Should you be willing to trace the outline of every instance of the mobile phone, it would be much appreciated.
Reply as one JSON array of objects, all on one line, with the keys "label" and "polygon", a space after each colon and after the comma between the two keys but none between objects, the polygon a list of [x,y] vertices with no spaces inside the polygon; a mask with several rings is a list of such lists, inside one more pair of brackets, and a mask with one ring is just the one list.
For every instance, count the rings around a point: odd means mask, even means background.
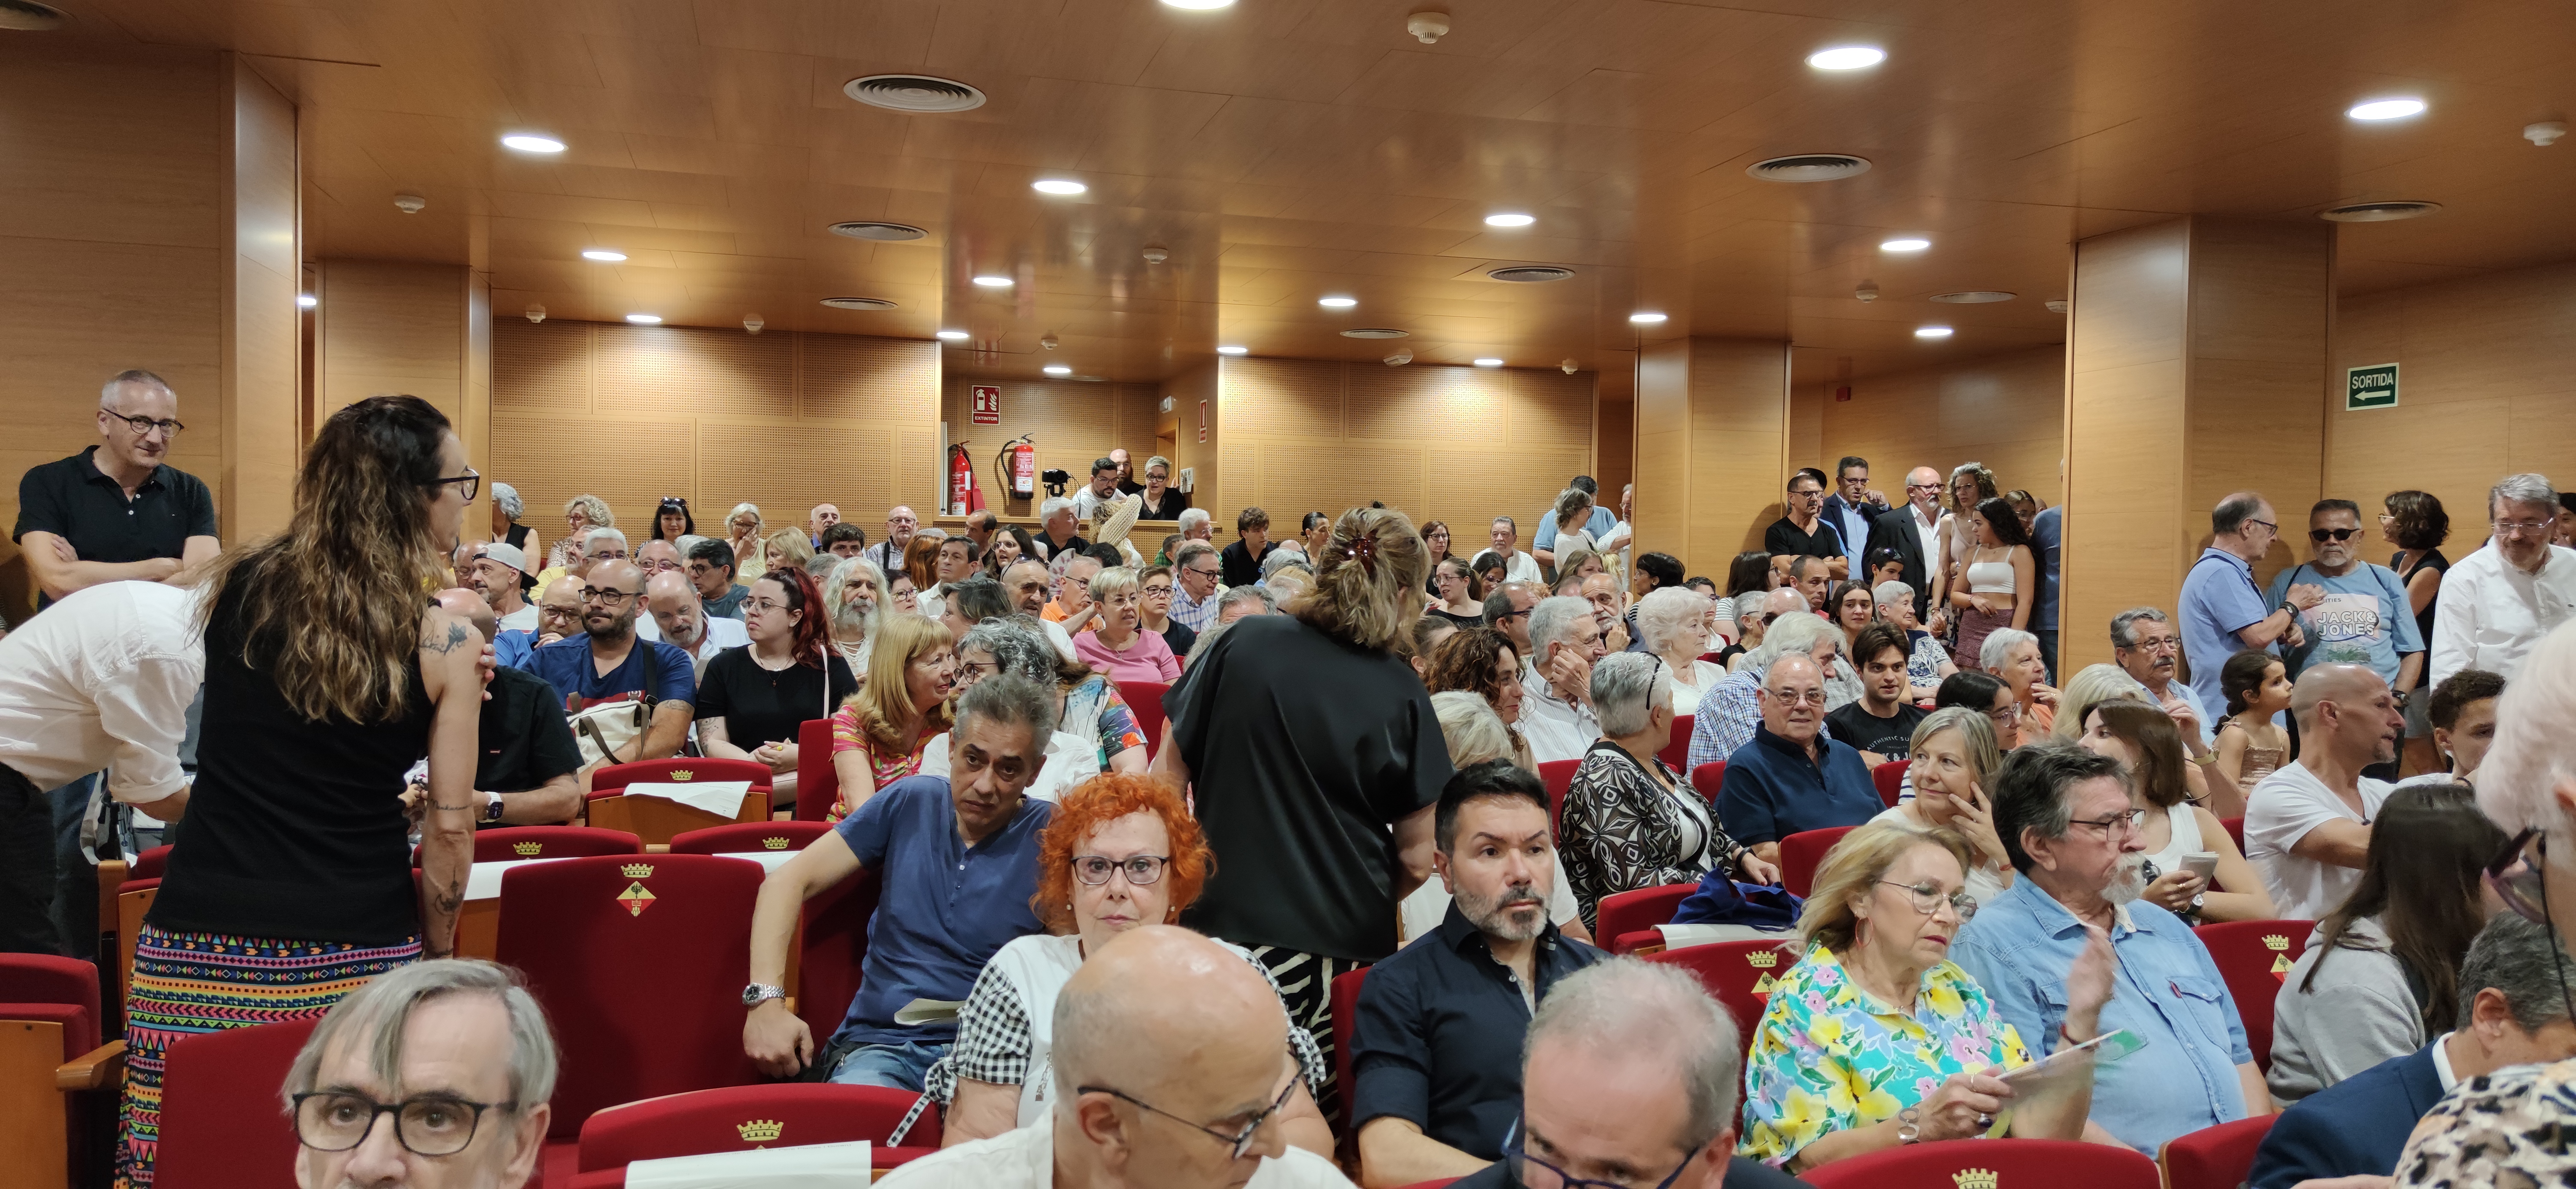
[{"label": "mobile phone", "polygon": [[2057,1050],[2046,1057],[2000,1075],[2001,1079],[2009,1083],[2042,1081],[2054,1074],[2073,1068],[2089,1057],[2097,1063],[2116,1061],[2143,1049],[2146,1041],[2127,1029],[2117,1029],[2081,1043]]}]

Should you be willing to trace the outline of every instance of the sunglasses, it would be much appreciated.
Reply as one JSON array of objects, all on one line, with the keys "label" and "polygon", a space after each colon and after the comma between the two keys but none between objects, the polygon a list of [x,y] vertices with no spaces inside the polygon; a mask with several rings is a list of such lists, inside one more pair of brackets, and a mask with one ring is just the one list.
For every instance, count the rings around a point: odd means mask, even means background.
[{"label": "sunglasses", "polygon": [[[2546,864],[2546,835],[2539,830],[2527,828],[2512,837],[2506,845],[2483,869],[2484,883],[2508,909],[2530,922],[2551,928],[2544,871]],[[2562,996],[2572,1018],[2576,1018],[2576,995],[2568,987],[2562,944],[2550,947]],[[2535,853],[2527,858],[2524,853],[2527,846]]]},{"label": "sunglasses", "polygon": [[2361,530],[2357,528],[2350,529],[2312,529],[2308,534],[2310,540],[2315,543],[2324,543],[2330,540],[2338,542],[2346,541],[2360,535]]}]

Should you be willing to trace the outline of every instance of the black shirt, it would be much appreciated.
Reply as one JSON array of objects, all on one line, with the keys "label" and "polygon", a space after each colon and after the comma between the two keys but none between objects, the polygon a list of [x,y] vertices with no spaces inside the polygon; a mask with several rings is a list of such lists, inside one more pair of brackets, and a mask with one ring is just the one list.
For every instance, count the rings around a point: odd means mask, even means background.
[{"label": "black shirt", "polygon": [[[1189,494],[1167,485],[1160,503],[1156,503],[1143,495],[1141,487],[1128,493],[1140,496],[1140,520],[1176,520],[1180,512],[1192,507]],[[1128,489],[1123,484],[1121,490]]]},{"label": "black shirt", "polygon": [[1429,610],[1429,614],[1445,620],[1462,630],[1485,626],[1482,614],[1466,615],[1459,615],[1446,610],[1445,606],[1434,606]]},{"label": "black shirt", "polygon": [[727,649],[710,661],[698,685],[695,715],[698,721],[720,716],[725,719],[725,735],[732,744],[747,751],[769,742],[796,743],[802,722],[829,717],[858,687],[845,661],[836,654],[828,658],[828,704],[825,669],[797,663],[775,672],[756,664],[747,645]]},{"label": "black shirt", "polygon": [[[114,563],[182,557],[186,540],[193,536],[217,537],[217,518],[209,490],[200,479],[165,464],[157,467],[128,500],[118,482],[100,471],[93,458],[99,447],[92,446],[72,456],[32,468],[23,475],[19,489],[20,509],[11,540],[17,541],[30,531],[43,531],[65,538],[83,561]],[[39,609],[52,600],[39,595]]]},{"label": "black shirt", "polygon": [[1392,653],[1345,644],[1288,615],[1260,615],[1238,620],[1189,668],[1163,698],[1173,736],[1199,793],[1195,808],[1218,862],[1184,924],[1248,948],[1267,946],[1357,961],[1377,961],[1395,950],[1397,848],[1388,826],[1434,804],[1453,770],[1430,698],[1408,662]]},{"label": "black shirt", "polygon": [[1198,633],[1175,619],[1167,619],[1167,627],[1160,632],[1175,658],[1187,658],[1198,637]]},{"label": "black shirt", "polygon": [[1261,563],[1271,552],[1279,547],[1276,542],[1267,542],[1260,553],[1256,555],[1247,550],[1243,542],[1239,539],[1220,550],[1221,580],[1228,587],[1258,584],[1261,579]]},{"label": "black shirt", "polygon": [[[1483,1160],[1499,1160],[1506,1135],[1521,1106],[1522,1039],[1531,1019],[1515,973],[1494,958],[1484,936],[1453,902],[1440,928],[1372,968],[1361,986],[1352,1041],[1353,1119],[1361,1126],[1388,1115],[1415,1123],[1430,1138]],[[1533,966],[1540,1002],[1560,980],[1607,957],[1600,949],[1561,936],[1551,923],[1537,937]]]},{"label": "black shirt", "polygon": [[1891,761],[1910,758],[1910,737],[1914,730],[1931,713],[1901,700],[1893,717],[1881,718],[1868,714],[1863,701],[1855,701],[1825,715],[1832,739],[1859,749],[1876,753]]},{"label": "black shirt", "polygon": [[[1722,1189],[1805,1189],[1806,1183],[1779,1169],[1760,1161],[1740,1156],[1732,1156],[1723,1178]],[[1511,1176],[1508,1164],[1496,1163],[1450,1183],[1449,1189],[1522,1189],[1520,1183]]]},{"label": "black shirt", "polygon": [[1821,516],[1817,518],[1812,532],[1801,531],[1786,515],[1771,524],[1764,535],[1766,551],[1773,556],[1802,555],[1829,558],[1843,558],[1847,556],[1838,532],[1830,521]]},{"label": "black shirt", "polygon": [[482,703],[479,726],[480,756],[474,788],[481,792],[514,793],[536,789],[558,776],[577,772],[583,761],[560,699],[549,683],[526,670],[504,666],[496,670],[487,689],[491,697]]}]

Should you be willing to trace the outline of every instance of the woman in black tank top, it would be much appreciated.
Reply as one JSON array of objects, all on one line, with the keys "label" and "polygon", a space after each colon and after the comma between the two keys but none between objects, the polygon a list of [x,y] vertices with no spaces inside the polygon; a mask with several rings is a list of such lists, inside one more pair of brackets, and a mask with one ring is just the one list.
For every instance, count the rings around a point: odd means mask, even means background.
[{"label": "woman in black tank top", "polygon": [[[185,826],[138,938],[129,1004],[128,1068],[119,1180],[140,1189],[153,1181],[161,1075],[168,1046],[185,1035],[319,1016],[374,974],[449,950],[471,855],[481,682],[479,632],[427,604],[427,592],[447,584],[444,561],[479,483],[445,417],[416,396],[379,396],[346,407],[330,418],[305,456],[286,533],[232,549],[212,566],[200,614],[207,664],[199,771],[184,803]],[[403,774],[424,753],[430,761],[418,894],[409,862]]]}]

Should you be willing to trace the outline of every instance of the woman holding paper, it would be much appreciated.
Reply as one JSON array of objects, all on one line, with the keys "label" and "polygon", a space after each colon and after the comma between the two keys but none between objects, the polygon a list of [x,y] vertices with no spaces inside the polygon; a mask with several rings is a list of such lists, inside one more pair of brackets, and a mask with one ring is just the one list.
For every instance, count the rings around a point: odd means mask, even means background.
[{"label": "woman holding paper", "polygon": [[[1951,941],[1976,907],[1965,891],[1963,873],[1975,859],[1973,845],[1956,830],[1874,822],[1845,835],[1819,871],[1798,928],[1807,953],[1772,989],[1748,1057],[1743,1153],[1795,1173],[1832,1161],[1901,1145],[1989,1134],[2003,1117],[2002,1133],[2019,1138],[2087,1139],[2091,1080],[2088,1066],[2069,1070],[2073,1093],[2011,1111],[2016,1086],[1996,1075],[2034,1062],[2017,1030],[1996,1019],[1983,989],[1947,956]],[[2100,1010],[2111,994],[2115,959],[2107,936],[2090,925],[2091,943],[2066,976],[2066,1035],[2080,1041],[2095,1038]]]}]

